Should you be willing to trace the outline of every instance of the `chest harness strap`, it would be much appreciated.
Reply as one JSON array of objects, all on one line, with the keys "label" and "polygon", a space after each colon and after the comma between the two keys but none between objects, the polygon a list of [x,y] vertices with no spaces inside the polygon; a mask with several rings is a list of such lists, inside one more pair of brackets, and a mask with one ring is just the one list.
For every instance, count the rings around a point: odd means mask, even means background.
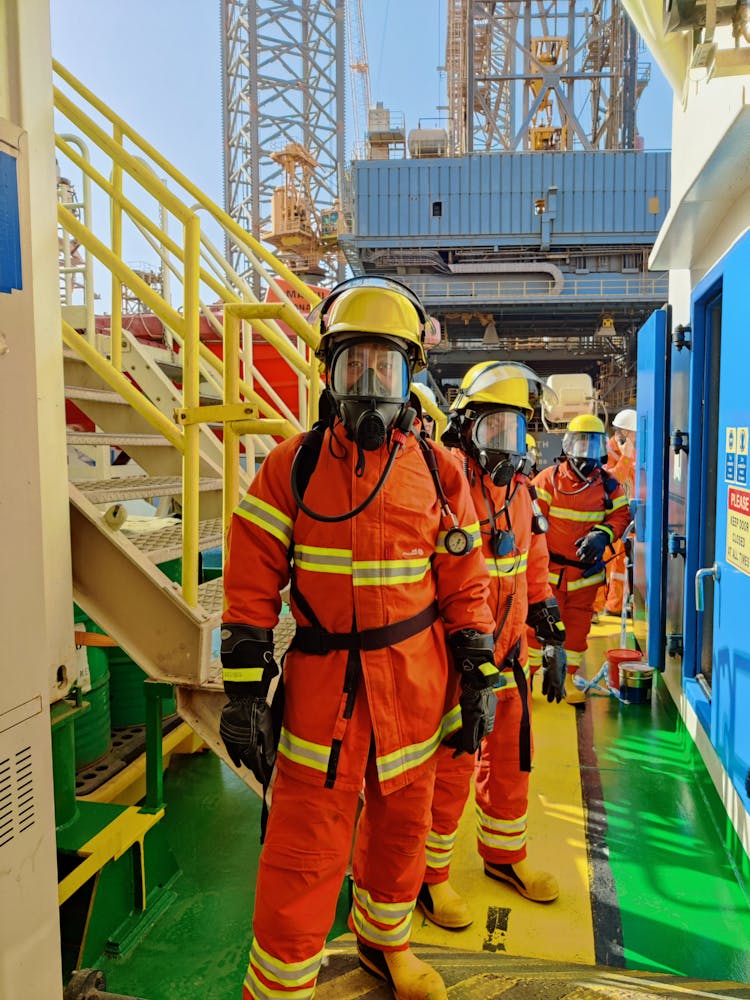
[{"label": "chest harness strap", "polygon": [[293,577],[291,587],[291,597],[307,619],[315,624],[311,626],[298,625],[290,647],[312,655],[323,655],[336,650],[348,650],[348,655],[343,687],[342,708],[334,731],[326,774],[325,787],[330,788],[334,786],[341,748],[348,721],[352,716],[362,671],[360,652],[380,649],[392,646],[423,631],[432,625],[439,617],[438,604],[434,602],[418,613],[406,619],[372,629],[358,630],[354,621],[351,633],[332,633],[322,627],[308,602],[300,592]]}]

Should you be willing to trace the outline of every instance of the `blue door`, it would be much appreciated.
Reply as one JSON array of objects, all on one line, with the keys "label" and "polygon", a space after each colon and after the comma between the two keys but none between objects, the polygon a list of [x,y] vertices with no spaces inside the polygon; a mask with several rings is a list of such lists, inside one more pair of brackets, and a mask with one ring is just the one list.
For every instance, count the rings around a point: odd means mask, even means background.
[{"label": "blue door", "polygon": [[635,632],[645,649],[649,664],[663,669],[666,610],[665,591],[665,557],[667,522],[666,484],[667,480],[666,457],[668,386],[667,368],[669,360],[667,309],[660,309],[653,313],[638,333],[637,411],[638,417],[636,444],[637,465],[635,491],[636,507],[634,588],[635,606]]},{"label": "blue door", "polygon": [[690,401],[687,543],[685,591],[685,689],[739,795],[748,806],[747,780],[750,763],[750,625],[750,479],[748,475],[748,446],[750,435],[750,387],[748,383],[748,319],[747,290],[750,271],[750,235],[746,235],[702,281],[693,294],[692,321],[693,338]]}]

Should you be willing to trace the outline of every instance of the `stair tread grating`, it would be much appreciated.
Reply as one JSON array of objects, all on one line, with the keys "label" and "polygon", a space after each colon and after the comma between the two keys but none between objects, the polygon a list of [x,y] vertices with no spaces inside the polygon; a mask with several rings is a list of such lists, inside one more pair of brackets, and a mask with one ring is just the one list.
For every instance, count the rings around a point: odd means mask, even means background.
[{"label": "stair tread grating", "polygon": [[[93,503],[102,503],[126,499],[173,496],[180,496],[182,492],[182,479],[178,477],[134,477],[114,478],[106,480],[87,480],[73,482],[73,485]],[[200,478],[199,491],[218,490],[222,489],[222,479],[218,477]]]},{"label": "stair tread grating", "polygon": [[67,431],[67,444],[72,445],[94,445],[107,444],[139,446],[173,446],[160,434],[144,434],[124,432],[120,433],[106,432],[85,432]]},{"label": "stair tread grating", "polygon": [[73,400],[88,400],[98,402],[115,404],[129,406],[128,402],[118,393],[112,390],[77,386],[65,386],[65,398]]},{"label": "stair tread grating", "polygon": [[[144,554],[159,562],[182,556],[182,523],[166,525],[158,529],[144,532],[130,529],[126,523],[122,529],[123,534]],[[202,552],[207,549],[219,547],[222,543],[222,519],[218,517],[199,522],[199,548]],[[157,553],[159,558],[154,558]]]}]

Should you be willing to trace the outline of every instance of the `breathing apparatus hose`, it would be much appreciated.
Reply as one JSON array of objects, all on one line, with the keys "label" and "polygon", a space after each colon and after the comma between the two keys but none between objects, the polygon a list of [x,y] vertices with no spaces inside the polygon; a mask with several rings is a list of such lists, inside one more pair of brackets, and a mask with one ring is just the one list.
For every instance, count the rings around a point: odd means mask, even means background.
[{"label": "breathing apparatus hose", "polygon": [[356,516],[369,506],[383,487],[390,473],[397,454],[404,446],[407,440],[406,436],[414,419],[414,411],[407,409],[406,414],[411,414],[408,428],[394,427],[392,431],[392,439],[393,443],[384,469],[371,494],[355,508],[342,514],[334,515],[326,515],[314,511],[305,504],[298,488],[297,471],[298,465],[302,458],[303,448],[298,449],[293,461],[291,472],[291,488],[293,497],[299,509],[313,519],[320,522],[331,523],[343,522]]}]

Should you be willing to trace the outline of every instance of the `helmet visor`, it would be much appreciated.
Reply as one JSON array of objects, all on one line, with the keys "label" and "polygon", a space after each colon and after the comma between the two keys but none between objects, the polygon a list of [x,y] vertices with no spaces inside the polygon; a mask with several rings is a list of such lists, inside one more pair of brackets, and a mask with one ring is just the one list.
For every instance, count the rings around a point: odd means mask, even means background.
[{"label": "helmet visor", "polygon": [[407,400],[409,393],[410,376],[406,356],[396,347],[380,339],[346,341],[334,355],[331,365],[330,386],[335,396],[354,398],[374,398],[396,401]]},{"label": "helmet visor", "polygon": [[521,455],[525,454],[526,419],[520,412],[505,410],[486,411],[478,417],[474,425],[473,432],[474,442],[479,450],[494,453],[499,452],[508,454]]},{"label": "helmet visor", "polygon": [[607,444],[606,435],[594,432],[566,432],[563,438],[563,451],[566,456],[572,458],[586,458],[600,461],[607,453]]}]

